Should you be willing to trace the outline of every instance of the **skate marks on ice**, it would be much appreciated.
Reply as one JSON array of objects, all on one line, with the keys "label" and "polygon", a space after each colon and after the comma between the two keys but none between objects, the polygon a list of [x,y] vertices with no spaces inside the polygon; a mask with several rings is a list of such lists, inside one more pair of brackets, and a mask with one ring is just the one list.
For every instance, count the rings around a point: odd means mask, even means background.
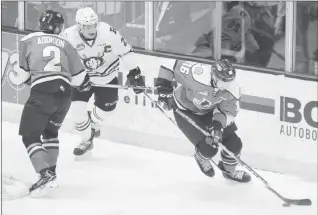
[{"label": "skate marks on ice", "polygon": [[[312,198],[313,206],[308,207],[292,206],[288,208],[282,207],[282,202],[254,178],[250,184],[240,184],[224,179],[216,168],[216,175],[213,179],[209,179],[201,173],[193,158],[184,156],[110,142],[106,140],[96,139],[91,158],[79,161],[74,161],[73,149],[80,140],[77,136],[65,133],[61,133],[60,138],[60,152],[58,174],[59,187],[47,197],[36,199],[27,197],[3,203],[3,213],[9,215],[42,215],[44,211],[46,215],[72,214],[79,215],[148,215],[179,214],[186,215],[214,213],[229,215],[255,214],[262,215],[274,214],[287,215],[297,215],[301,214],[312,215],[317,214],[317,184],[305,182],[298,178],[261,171],[257,171],[278,190],[288,198]],[[16,177],[29,183],[36,179],[36,175],[28,158],[20,138],[17,134],[19,125],[3,122],[2,152],[3,160],[3,171],[12,173]]]}]

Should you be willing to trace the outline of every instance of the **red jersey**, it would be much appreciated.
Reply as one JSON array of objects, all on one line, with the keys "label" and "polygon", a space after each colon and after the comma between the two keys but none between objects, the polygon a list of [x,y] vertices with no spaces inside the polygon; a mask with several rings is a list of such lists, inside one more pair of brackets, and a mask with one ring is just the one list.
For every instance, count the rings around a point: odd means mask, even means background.
[{"label": "red jersey", "polygon": [[71,83],[72,77],[84,71],[85,69],[81,62],[76,50],[72,46],[71,44],[61,37],[57,35],[52,34],[48,34],[41,32],[35,32],[37,33],[32,33],[26,36],[20,41],[19,48],[19,64],[22,69],[26,71],[30,72],[31,82],[31,87],[37,84],[58,79],[62,79],[68,83]]}]

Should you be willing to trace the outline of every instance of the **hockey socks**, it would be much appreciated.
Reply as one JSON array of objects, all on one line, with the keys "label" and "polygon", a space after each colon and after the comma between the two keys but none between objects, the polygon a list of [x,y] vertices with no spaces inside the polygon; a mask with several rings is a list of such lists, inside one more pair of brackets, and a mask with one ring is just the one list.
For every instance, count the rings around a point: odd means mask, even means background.
[{"label": "hockey socks", "polygon": [[[48,139],[43,139],[42,141],[42,145],[45,149],[48,154],[48,163],[50,167],[54,167],[54,173],[55,171],[55,166],[56,166],[59,153],[59,139],[57,138],[52,138]],[[53,171],[53,168],[52,169]]]},{"label": "hockey socks", "polygon": [[90,139],[91,135],[91,119],[90,119],[88,114],[86,114],[84,118],[85,119],[79,122],[75,122],[75,129],[79,132],[82,139],[82,140],[86,140]]},{"label": "hockey socks", "polygon": [[33,166],[36,172],[38,173],[43,169],[48,168],[50,167],[49,162],[48,154],[46,150],[41,144],[42,143],[39,142],[31,144],[26,148],[30,159]]}]

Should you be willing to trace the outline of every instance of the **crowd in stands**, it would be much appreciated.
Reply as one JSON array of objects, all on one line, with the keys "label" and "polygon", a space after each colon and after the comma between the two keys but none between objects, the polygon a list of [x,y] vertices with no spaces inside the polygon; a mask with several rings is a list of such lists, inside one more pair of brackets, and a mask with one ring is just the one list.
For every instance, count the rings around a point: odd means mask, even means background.
[{"label": "crowd in stands", "polygon": [[[172,2],[166,1],[164,2],[154,2],[154,51],[166,52],[181,55],[189,55],[209,59],[214,59],[214,50],[216,38],[220,37],[221,57],[229,59],[240,64],[281,70],[285,70],[285,35],[292,32],[286,32],[286,2],[252,1],[238,2],[234,1],[222,3],[222,19],[221,32],[217,31],[217,16],[220,12],[215,2]],[[77,9],[84,6],[90,6],[96,10],[100,17],[101,21],[107,22],[122,33],[134,47],[145,48],[145,2],[68,2],[25,2],[25,16],[24,29],[28,31],[34,31],[38,30],[37,20],[42,11],[49,9],[58,10],[65,18],[65,28],[75,24],[75,14]],[[295,63],[293,72],[318,76],[318,39],[317,35],[318,29],[318,1],[300,1],[296,3],[295,22],[296,35],[295,39],[294,56]],[[7,27],[18,28],[18,2],[2,1],[2,28]]]}]

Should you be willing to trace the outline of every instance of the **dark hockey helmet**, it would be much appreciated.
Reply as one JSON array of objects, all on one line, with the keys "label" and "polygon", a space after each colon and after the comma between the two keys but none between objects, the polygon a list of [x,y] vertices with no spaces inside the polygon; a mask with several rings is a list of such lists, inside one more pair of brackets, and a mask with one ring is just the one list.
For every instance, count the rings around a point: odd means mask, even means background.
[{"label": "dark hockey helmet", "polygon": [[39,27],[42,32],[54,34],[58,34],[62,31],[64,22],[64,19],[61,13],[53,11],[54,10],[45,10],[41,15],[39,19]]},{"label": "dark hockey helmet", "polygon": [[[217,81],[220,80],[224,82],[229,82],[235,79],[236,75],[236,71],[233,67],[230,61],[226,59],[221,59],[219,60],[218,60],[212,64],[212,78],[211,83],[213,86],[213,81],[215,82],[219,82]],[[215,80],[216,79],[218,80]]]}]

